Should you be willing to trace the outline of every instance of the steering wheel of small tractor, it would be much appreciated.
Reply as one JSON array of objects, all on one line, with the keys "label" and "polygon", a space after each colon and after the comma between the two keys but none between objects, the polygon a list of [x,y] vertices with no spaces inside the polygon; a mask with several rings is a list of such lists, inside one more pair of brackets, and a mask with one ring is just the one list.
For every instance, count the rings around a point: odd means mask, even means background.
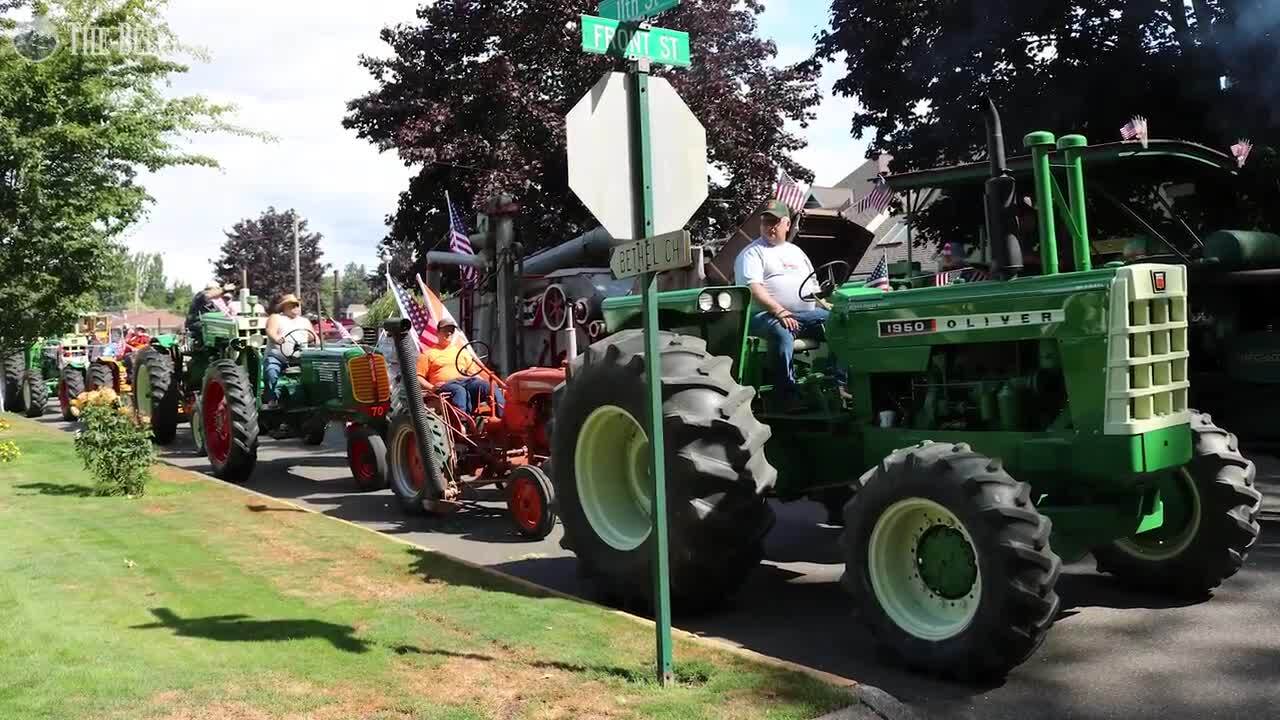
[{"label": "steering wheel of small tractor", "polygon": [[[851,277],[851,269],[848,263],[842,260],[835,260],[822,265],[811,273],[800,286],[799,297],[804,302],[813,302],[819,299],[825,299],[831,295]],[[816,292],[807,293],[804,289],[816,280],[819,288]]]},{"label": "steering wheel of small tractor", "polygon": [[[490,346],[482,341],[472,341],[467,343],[455,358],[455,369],[465,377],[476,377],[483,372],[482,364],[490,357]],[[461,366],[466,355],[474,356],[474,361],[468,360],[468,368]],[[482,352],[475,350],[475,346],[482,348]],[[475,372],[467,373],[469,368],[473,368]]]},{"label": "steering wheel of small tractor", "polygon": [[569,314],[571,310],[567,297],[562,287],[556,283],[546,287],[541,300],[541,310],[544,323],[547,329],[553,332],[563,329],[569,321]]},{"label": "steering wheel of small tractor", "polygon": [[292,336],[298,333],[306,333],[315,338],[316,343],[320,341],[319,335],[311,329],[305,328],[297,328],[286,333],[283,337],[279,345],[281,352],[285,358],[291,361],[300,359],[303,347],[298,340],[293,339]]}]

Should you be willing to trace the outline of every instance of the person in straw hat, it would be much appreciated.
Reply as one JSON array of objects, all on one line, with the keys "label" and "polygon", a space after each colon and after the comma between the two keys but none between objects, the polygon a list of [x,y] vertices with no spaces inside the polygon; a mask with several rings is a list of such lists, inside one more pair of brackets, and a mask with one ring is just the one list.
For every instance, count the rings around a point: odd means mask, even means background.
[{"label": "person in straw hat", "polygon": [[285,346],[308,346],[312,337],[317,337],[310,320],[303,315],[301,302],[296,295],[289,293],[282,297],[277,306],[277,312],[269,317],[266,328],[266,333],[268,340],[268,350],[265,361],[265,388],[264,399],[266,409],[273,409],[278,406],[276,388],[279,378],[288,366],[289,361]]}]

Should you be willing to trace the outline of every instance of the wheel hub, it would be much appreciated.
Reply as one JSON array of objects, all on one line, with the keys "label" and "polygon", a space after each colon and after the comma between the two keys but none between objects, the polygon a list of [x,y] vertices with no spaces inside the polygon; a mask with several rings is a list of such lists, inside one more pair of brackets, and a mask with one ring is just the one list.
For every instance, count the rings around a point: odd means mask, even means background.
[{"label": "wheel hub", "polygon": [[916,562],[920,578],[930,593],[951,600],[962,598],[970,592],[977,575],[977,567],[973,549],[959,530],[947,524],[934,524],[923,532],[915,548]]},{"label": "wheel hub", "polygon": [[649,490],[649,442],[643,427],[630,412],[618,406],[605,405],[595,409],[583,423],[578,435],[574,458],[574,470],[577,491],[584,515],[599,538],[613,548],[623,551],[633,550],[646,542],[652,527],[652,502]]}]

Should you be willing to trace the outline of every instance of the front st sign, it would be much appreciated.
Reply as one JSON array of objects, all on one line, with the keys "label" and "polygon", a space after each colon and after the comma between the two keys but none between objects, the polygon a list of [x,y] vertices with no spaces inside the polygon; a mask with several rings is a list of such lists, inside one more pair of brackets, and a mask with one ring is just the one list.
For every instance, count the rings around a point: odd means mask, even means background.
[{"label": "front st sign", "polygon": [[687,33],[660,28],[653,28],[641,31],[614,20],[586,15],[581,15],[582,50],[589,53],[607,55],[634,60],[644,58],[656,63],[681,67],[691,66],[689,37]]},{"label": "front st sign", "polygon": [[621,279],[647,273],[686,267],[691,264],[691,235],[686,229],[643,239],[615,247],[611,252],[610,267],[616,279]]}]

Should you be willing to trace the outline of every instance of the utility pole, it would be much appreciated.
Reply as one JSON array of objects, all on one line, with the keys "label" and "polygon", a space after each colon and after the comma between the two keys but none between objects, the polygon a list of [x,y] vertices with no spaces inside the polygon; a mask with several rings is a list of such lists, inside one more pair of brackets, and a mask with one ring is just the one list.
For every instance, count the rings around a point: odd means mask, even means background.
[{"label": "utility pole", "polygon": [[298,298],[302,297],[300,274],[299,245],[299,220],[295,211],[293,218],[293,260],[295,275],[295,294]]},{"label": "utility pole", "polygon": [[335,320],[336,321],[341,299],[341,293],[339,287],[339,271],[335,267],[333,278],[334,278],[333,303],[331,310]]}]

